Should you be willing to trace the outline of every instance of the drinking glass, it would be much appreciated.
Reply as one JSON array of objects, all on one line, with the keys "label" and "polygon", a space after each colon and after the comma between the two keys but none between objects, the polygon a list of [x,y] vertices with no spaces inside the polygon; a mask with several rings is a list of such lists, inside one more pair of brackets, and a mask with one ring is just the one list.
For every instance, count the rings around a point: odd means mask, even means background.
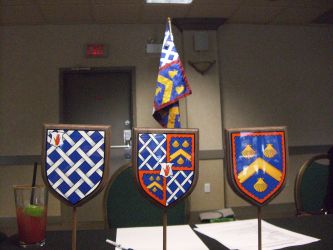
[{"label": "drinking glass", "polygon": [[47,210],[48,194],[47,190],[45,186],[34,186],[34,187],[27,185],[14,185],[14,193],[16,209],[16,213],[18,229],[19,239],[19,245],[23,247],[34,245],[41,246],[45,245],[45,235],[47,219]]}]

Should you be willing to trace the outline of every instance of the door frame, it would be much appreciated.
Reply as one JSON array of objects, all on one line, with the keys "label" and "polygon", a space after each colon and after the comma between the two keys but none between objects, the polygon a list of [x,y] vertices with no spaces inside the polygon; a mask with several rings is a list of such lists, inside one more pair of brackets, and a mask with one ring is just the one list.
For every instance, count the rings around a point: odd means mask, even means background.
[{"label": "door frame", "polygon": [[[135,127],[137,123],[136,114],[136,100],[135,67],[73,67],[69,68],[59,68],[59,123],[64,123],[64,117],[63,113],[64,109],[63,107],[64,81],[64,77],[66,73],[74,72],[85,73],[89,74],[90,73],[100,72],[119,73],[129,73],[131,77],[130,92],[130,114],[132,126],[130,127]],[[60,216],[62,223],[66,224],[71,221],[72,213],[71,209],[62,202],[60,200]],[[104,226],[104,221],[100,224]]]},{"label": "door frame", "polygon": [[135,127],[137,123],[136,114],[136,92],[135,85],[136,87],[135,76],[135,66],[129,66],[127,67],[82,67],[60,68],[59,71],[59,123],[64,123],[63,110],[64,112],[63,104],[64,78],[65,74],[73,72],[78,73],[96,73],[100,72],[109,73],[129,73],[131,77],[130,92],[130,114],[132,127]]}]

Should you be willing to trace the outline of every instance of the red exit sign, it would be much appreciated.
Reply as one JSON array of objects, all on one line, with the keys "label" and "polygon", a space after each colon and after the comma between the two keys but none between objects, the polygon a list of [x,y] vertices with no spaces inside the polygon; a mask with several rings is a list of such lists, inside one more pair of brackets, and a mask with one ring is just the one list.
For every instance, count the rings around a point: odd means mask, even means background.
[{"label": "red exit sign", "polygon": [[86,49],[86,53],[85,51],[86,57],[91,58],[104,58],[108,56],[107,50],[107,46],[104,44],[87,44]]}]

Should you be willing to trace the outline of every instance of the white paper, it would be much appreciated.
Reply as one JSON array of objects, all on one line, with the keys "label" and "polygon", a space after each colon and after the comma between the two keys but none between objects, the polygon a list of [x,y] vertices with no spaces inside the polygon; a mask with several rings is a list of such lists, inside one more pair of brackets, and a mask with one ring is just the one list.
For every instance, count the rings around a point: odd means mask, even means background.
[{"label": "white paper", "polygon": [[[116,240],[117,244],[121,244],[121,246],[127,248],[131,248],[135,250],[156,250],[163,249],[163,229],[160,225],[159,227],[143,227],[125,228],[121,228],[117,229],[117,233]],[[206,246],[195,233],[188,225],[182,225],[178,226],[167,226],[167,249],[170,250],[209,250]]]},{"label": "white paper", "polygon": [[[204,224],[199,224],[193,229],[218,241],[229,249],[249,250],[254,249],[258,249],[258,219],[252,219],[250,220],[242,220],[238,221]],[[262,221],[262,249],[265,250],[278,249],[286,247],[306,244],[320,240],[312,237],[297,233],[275,226],[264,221]]]}]

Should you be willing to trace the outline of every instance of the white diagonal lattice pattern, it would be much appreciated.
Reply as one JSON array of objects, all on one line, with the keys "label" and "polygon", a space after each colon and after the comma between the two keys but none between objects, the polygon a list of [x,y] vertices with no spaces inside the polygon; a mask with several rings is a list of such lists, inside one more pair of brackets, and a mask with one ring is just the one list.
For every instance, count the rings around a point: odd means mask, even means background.
[{"label": "white diagonal lattice pattern", "polygon": [[172,33],[167,29],[165,33],[165,35],[162,48],[160,60],[160,68],[167,64],[172,62],[178,60],[179,56],[178,51],[177,53],[175,45],[173,41]]},{"label": "white diagonal lattice pattern", "polygon": [[[72,203],[74,204],[85,197],[94,190],[96,189],[100,182],[103,174],[104,162],[104,147],[105,135],[104,131],[86,131],[69,130],[64,133],[63,137],[64,143],[61,147],[57,147],[50,144],[50,137],[48,136],[47,150],[46,155],[47,167],[46,171],[49,182],[54,190]],[[48,130],[48,134],[54,132],[54,130]]]},{"label": "white diagonal lattice pattern", "polygon": [[173,200],[177,200],[179,198],[189,190],[189,188],[192,184],[194,173],[193,171],[181,171],[181,170],[176,172],[174,176],[167,182],[167,198],[166,205],[169,205]]},{"label": "white diagonal lattice pattern", "polygon": [[149,170],[155,170],[159,168],[160,170],[160,163],[165,161],[166,155],[165,145],[166,141],[166,135],[164,134],[157,135],[151,134],[139,134],[139,141],[138,164],[138,169],[140,170],[144,169]]}]

